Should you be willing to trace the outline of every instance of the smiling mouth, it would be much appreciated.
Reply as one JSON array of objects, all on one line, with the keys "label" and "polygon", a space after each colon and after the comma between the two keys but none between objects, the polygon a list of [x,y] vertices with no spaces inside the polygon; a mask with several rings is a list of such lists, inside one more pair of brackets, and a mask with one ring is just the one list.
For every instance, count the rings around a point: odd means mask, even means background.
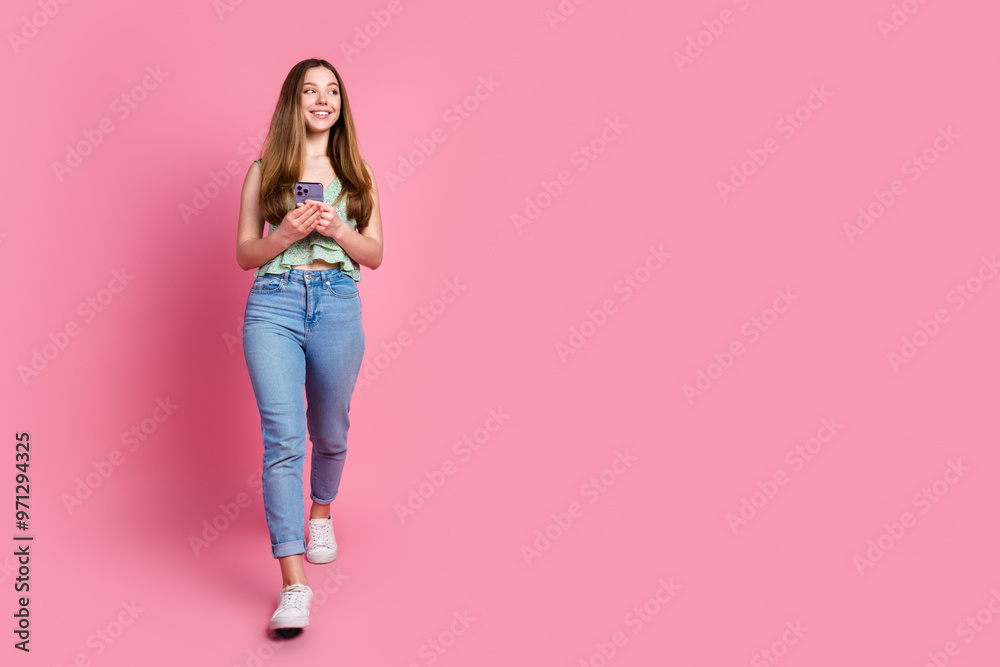
[{"label": "smiling mouth", "polygon": [[310,113],[317,117],[317,118],[324,119],[330,116],[332,112],[326,111],[311,111]]}]

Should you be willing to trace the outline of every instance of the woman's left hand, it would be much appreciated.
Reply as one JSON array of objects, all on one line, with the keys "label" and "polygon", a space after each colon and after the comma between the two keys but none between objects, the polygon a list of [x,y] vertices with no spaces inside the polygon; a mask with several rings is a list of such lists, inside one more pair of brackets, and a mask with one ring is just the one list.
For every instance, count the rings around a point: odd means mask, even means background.
[{"label": "woman's left hand", "polygon": [[348,224],[341,219],[333,207],[325,202],[321,202],[320,221],[315,225],[314,230],[337,241],[352,229]]}]

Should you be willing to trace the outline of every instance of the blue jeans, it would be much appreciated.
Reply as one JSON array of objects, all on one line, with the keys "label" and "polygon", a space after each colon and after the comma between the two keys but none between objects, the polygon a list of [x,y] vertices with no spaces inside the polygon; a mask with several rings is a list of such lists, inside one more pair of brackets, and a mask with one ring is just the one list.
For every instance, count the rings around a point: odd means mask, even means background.
[{"label": "blue jeans", "polygon": [[338,269],[320,270],[290,269],[287,273],[256,276],[247,299],[243,328],[243,350],[260,416],[264,452],[262,479],[263,500],[274,558],[305,552],[303,477],[307,429],[312,444],[311,469],[311,499],[320,504],[328,504],[337,496],[346,454],[350,402],[365,350],[360,298],[356,282]]}]

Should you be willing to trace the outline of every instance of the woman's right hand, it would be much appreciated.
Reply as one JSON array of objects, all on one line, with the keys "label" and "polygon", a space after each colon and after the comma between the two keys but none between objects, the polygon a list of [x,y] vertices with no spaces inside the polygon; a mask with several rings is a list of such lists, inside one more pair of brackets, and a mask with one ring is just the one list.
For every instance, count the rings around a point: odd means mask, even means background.
[{"label": "woman's right hand", "polygon": [[282,220],[276,232],[281,235],[287,240],[289,245],[303,238],[312,232],[321,220],[322,207],[315,201],[308,201],[296,205],[296,207],[288,211]]}]

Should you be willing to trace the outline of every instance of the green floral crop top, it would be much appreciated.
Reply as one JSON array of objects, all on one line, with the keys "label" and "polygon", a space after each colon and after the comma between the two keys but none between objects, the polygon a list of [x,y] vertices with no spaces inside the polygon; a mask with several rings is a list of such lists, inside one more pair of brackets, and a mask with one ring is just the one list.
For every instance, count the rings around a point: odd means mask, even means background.
[{"label": "green floral crop top", "polygon": [[[281,253],[257,269],[253,276],[285,273],[294,266],[309,264],[318,258],[334,264],[340,264],[339,269],[359,283],[361,279],[360,268],[334,239],[314,231],[305,237],[291,244]],[[333,181],[324,193],[324,202],[334,206],[338,216],[356,230],[356,221],[347,217],[346,208],[347,200],[346,196],[334,205],[334,203],[341,190],[340,178],[334,177]],[[272,233],[280,226],[269,222],[268,234]],[[256,162],[260,165],[261,161],[257,158]]]}]

